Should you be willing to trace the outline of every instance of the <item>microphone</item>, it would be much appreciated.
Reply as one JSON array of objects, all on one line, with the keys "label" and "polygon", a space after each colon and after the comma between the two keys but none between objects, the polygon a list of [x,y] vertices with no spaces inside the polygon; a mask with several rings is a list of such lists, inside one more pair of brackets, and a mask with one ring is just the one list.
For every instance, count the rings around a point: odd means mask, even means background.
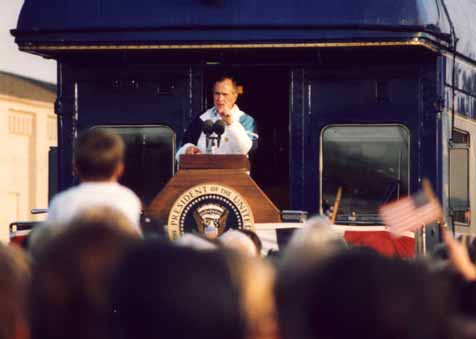
[{"label": "microphone", "polygon": [[214,125],[212,120],[204,120],[202,124],[202,129],[203,133],[207,136],[210,136],[214,131]]},{"label": "microphone", "polygon": [[221,137],[225,130],[226,125],[225,124],[223,120],[218,120],[214,123],[213,127],[213,131],[217,134],[218,139],[217,142],[217,146],[220,147]]},{"label": "microphone", "polygon": [[209,149],[210,145],[210,137],[214,130],[214,128],[213,121],[209,119],[210,120],[207,120],[203,121],[202,126],[202,130],[206,137],[206,146],[207,150]]}]

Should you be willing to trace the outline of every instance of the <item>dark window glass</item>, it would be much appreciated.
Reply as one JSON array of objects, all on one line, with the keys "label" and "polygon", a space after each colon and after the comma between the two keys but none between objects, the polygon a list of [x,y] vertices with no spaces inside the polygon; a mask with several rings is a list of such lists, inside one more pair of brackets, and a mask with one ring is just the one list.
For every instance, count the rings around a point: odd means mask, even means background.
[{"label": "dark window glass", "polygon": [[455,144],[464,145],[469,147],[470,143],[469,134],[461,131],[454,131],[453,134],[453,143]]},{"label": "dark window glass", "polygon": [[120,183],[132,189],[139,197],[142,201],[145,207],[149,205],[155,197],[162,189],[170,178],[174,175],[175,139],[175,133],[170,127],[162,125],[155,126],[104,126],[114,129],[124,140],[126,146],[125,171]]},{"label": "dark window glass", "polygon": [[450,208],[453,221],[469,225],[470,224],[469,215],[470,217],[469,184],[469,134],[461,131],[455,131],[453,137],[453,145],[449,152],[450,160],[450,180],[449,184],[450,198]]},{"label": "dark window glass", "polygon": [[409,191],[409,148],[410,138],[408,130],[403,126],[381,125],[354,125],[350,126],[333,126],[325,128],[322,137],[322,207],[324,211],[334,204],[336,193],[341,186],[342,196],[336,220],[337,223],[352,223],[379,224],[378,209],[382,204],[395,200],[407,195]]}]

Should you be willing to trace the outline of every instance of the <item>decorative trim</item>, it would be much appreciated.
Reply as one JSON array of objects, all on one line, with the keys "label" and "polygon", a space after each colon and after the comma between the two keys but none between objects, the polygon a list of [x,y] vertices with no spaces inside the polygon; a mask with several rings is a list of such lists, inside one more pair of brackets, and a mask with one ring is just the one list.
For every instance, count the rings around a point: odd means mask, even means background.
[{"label": "decorative trim", "polygon": [[253,49],[296,48],[330,48],[353,47],[383,47],[406,46],[421,46],[436,51],[440,50],[432,44],[416,38],[406,41],[385,41],[363,42],[331,42],[295,43],[248,43],[210,44],[170,44],[138,45],[37,45],[31,44],[19,46],[21,51],[52,51],[75,50],[90,50],[94,51],[109,50],[192,50],[197,49],[201,50],[206,49]]},{"label": "decorative trim", "polygon": [[24,105],[39,107],[43,109],[47,108],[48,109],[53,109],[54,107],[54,100],[50,102],[27,99],[9,95],[0,94],[0,101],[13,102],[11,103],[22,104],[26,104]]},{"label": "decorative trim", "polygon": [[57,127],[57,117],[54,115],[48,115],[47,120],[47,136],[48,140],[56,142],[58,138]]},{"label": "decorative trim", "polygon": [[33,127],[35,116],[34,118],[34,113],[15,110],[9,110],[8,121],[8,130],[10,135],[31,136],[33,133]]}]

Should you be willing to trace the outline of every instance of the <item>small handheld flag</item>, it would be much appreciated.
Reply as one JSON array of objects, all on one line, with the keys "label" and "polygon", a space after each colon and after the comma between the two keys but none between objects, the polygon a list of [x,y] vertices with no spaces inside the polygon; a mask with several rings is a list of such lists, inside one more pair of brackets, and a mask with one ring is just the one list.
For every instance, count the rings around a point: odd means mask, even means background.
[{"label": "small handheld flag", "polygon": [[442,210],[438,201],[434,195],[428,180],[424,178],[423,183],[423,189],[415,194],[385,205],[380,207],[379,213],[385,225],[389,227],[390,232],[396,235],[400,235],[407,231],[415,231],[430,223],[442,220],[443,216]]}]

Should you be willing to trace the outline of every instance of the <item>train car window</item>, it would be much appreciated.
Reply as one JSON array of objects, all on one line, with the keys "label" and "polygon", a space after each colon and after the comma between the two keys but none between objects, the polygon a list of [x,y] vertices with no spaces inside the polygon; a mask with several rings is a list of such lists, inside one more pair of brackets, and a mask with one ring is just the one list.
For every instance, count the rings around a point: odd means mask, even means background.
[{"label": "train car window", "polygon": [[470,142],[469,133],[457,130],[455,130],[453,134],[453,145],[460,145],[464,147],[468,147],[470,146]]},{"label": "train car window", "polygon": [[328,207],[333,205],[338,189],[342,187],[342,196],[335,223],[348,224],[381,224],[378,214],[378,209],[382,204],[409,195],[409,176],[410,134],[406,127],[399,125],[333,125],[325,128],[322,133],[322,148],[321,207],[324,213]]},{"label": "train car window", "polygon": [[450,199],[450,212],[453,221],[463,226],[470,226],[470,211],[469,188],[469,152],[470,142],[469,133],[461,131],[454,131],[453,138],[453,142],[449,152],[450,160],[450,178],[449,183]]},{"label": "train car window", "polygon": [[139,197],[145,206],[149,205],[155,197],[162,189],[170,178],[174,175],[175,154],[176,140],[175,132],[169,127],[164,125],[149,125],[145,126],[99,126],[113,129],[123,137],[126,146],[125,167],[124,175],[119,182],[133,190]]}]

